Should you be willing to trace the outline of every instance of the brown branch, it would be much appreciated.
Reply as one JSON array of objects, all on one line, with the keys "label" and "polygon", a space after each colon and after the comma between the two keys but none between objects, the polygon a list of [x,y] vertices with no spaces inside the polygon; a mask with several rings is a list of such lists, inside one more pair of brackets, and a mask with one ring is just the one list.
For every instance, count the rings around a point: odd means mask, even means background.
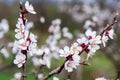
[{"label": "brown branch", "polygon": [[34,76],[34,80],[38,80],[38,75],[35,71],[33,72]]},{"label": "brown branch", "polygon": [[88,66],[91,64],[85,62],[85,61],[82,62],[78,64]]},{"label": "brown branch", "polygon": [[[22,53],[25,54],[26,58],[26,62],[23,64],[22,69],[22,73],[21,80],[25,80],[26,76],[27,78],[26,73],[26,68],[27,56],[27,51],[25,50],[23,50]],[[23,18],[25,18],[25,14],[23,9],[23,5],[21,1],[20,2],[20,12],[22,17],[23,25],[25,26],[26,19]]]},{"label": "brown branch", "polygon": [[115,17],[113,19],[112,23],[106,25],[106,26],[103,30],[100,35],[102,36],[105,31],[107,30],[117,22],[117,19],[119,15],[118,11],[115,15]]},{"label": "brown branch", "polygon": [[117,75],[116,80],[119,80],[120,78],[120,71],[118,71]]},{"label": "brown branch", "polygon": [[49,74],[45,76],[42,80],[46,80],[52,76],[56,74],[58,74],[63,70],[65,62],[68,60],[66,59],[63,64],[55,69],[49,73],[47,73]]},{"label": "brown branch", "polygon": [[22,67],[22,73],[21,80],[25,80],[26,76],[27,77],[25,73],[26,71],[26,63],[24,63]]},{"label": "brown branch", "polygon": [[[63,64],[49,73],[47,73],[49,74],[45,76],[42,80],[46,80],[52,76],[56,74],[58,74],[63,70],[65,62],[69,59],[66,59]],[[115,16],[113,19],[112,23],[106,25],[106,26],[102,32],[100,33],[101,37],[106,30],[107,30],[117,22],[117,18],[119,14],[117,12]],[[90,44],[89,43],[82,49],[83,50],[79,52],[79,56],[80,55],[87,49]],[[87,65],[89,64],[83,63],[79,63],[82,64]]]},{"label": "brown branch", "polygon": [[4,47],[4,45],[1,45],[0,48],[1,51]]}]

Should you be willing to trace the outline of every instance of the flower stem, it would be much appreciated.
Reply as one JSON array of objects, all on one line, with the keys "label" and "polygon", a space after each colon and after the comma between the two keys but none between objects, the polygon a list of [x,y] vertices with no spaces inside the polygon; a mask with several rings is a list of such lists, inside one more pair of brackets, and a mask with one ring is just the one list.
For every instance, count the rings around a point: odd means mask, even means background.
[{"label": "flower stem", "polygon": [[24,63],[22,67],[22,75],[21,80],[25,80],[26,76],[25,74],[26,70],[26,63]]}]

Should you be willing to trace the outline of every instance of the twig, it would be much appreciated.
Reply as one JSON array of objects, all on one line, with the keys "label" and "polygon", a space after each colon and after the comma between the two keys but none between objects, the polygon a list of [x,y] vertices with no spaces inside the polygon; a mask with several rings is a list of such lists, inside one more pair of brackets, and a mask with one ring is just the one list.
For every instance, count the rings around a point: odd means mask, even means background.
[{"label": "twig", "polygon": [[[46,80],[52,76],[56,74],[58,74],[63,70],[65,62],[69,59],[66,59],[63,64],[49,73],[47,73],[49,74],[45,76],[42,80]],[[102,36],[105,31],[107,30],[117,22],[117,18],[119,14],[117,12],[115,16],[113,19],[112,23],[111,24],[107,24],[107,25],[101,33],[100,35]],[[79,56],[80,55],[87,49],[90,44],[89,43],[82,49],[83,50],[79,52]],[[84,63],[83,63],[79,63],[81,64],[88,65]]]},{"label": "twig", "polygon": [[47,73],[49,74],[45,76],[42,80],[46,80],[52,76],[56,74],[58,74],[63,70],[65,62],[68,60],[66,59],[63,64],[49,73]]},{"label": "twig", "polygon": [[[25,54],[26,58],[26,62],[23,64],[22,69],[22,73],[21,80],[25,80],[26,76],[27,78],[26,73],[26,68],[27,56],[27,51],[25,50],[23,50],[22,53]],[[21,1],[20,2],[20,8],[21,12],[20,10],[21,14],[24,27],[25,25],[26,19],[24,19],[25,17],[25,13],[23,9],[23,5]]]},{"label": "twig", "polygon": [[24,63],[22,67],[22,75],[21,80],[25,80],[26,76],[25,74],[26,70],[26,63]]},{"label": "twig", "polygon": [[118,71],[117,75],[116,80],[120,80],[120,71]]},{"label": "twig", "polygon": [[0,48],[1,51],[4,47],[4,45],[1,45]]},{"label": "twig", "polygon": [[34,76],[34,80],[38,80],[38,74],[35,72],[33,72]]},{"label": "twig", "polygon": [[84,60],[83,62],[79,63],[82,65],[89,66],[90,64],[85,62]]}]

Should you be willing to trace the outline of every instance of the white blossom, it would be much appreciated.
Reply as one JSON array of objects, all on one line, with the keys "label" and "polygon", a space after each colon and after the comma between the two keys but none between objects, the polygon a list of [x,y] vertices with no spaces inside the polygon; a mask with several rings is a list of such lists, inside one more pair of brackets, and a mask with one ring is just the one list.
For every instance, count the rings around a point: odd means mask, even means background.
[{"label": "white blossom", "polygon": [[88,52],[87,59],[93,55],[96,51],[96,50],[100,49],[100,46],[97,44],[101,44],[101,36],[99,35],[94,38],[90,40],[90,46],[89,44],[88,49],[91,51]]},{"label": "white blossom", "polygon": [[113,39],[114,34],[115,34],[113,29],[109,30],[106,30],[105,32],[108,37],[109,35],[109,38]]},{"label": "white blossom", "polygon": [[89,45],[88,47],[88,51],[85,51],[88,53],[87,58],[87,59],[93,55],[96,51],[96,50],[100,49],[99,43],[100,45],[101,43],[101,36],[99,35],[96,36],[96,31],[88,30],[87,29],[86,33],[85,33],[88,39]]},{"label": "white blossom", "polygon": [[35,43],[31,43],[28,47],[28,51],[31,57],[32,56],[37,52],[37,44]]},{"label": "white blossom", "polygon": [[68,46],[63,47],[65,48],[59,50],[60,56],[62,57],[66,57],[70,55],[71,54],[70,49]]},{"label": "white blossom", "polygon": [[101,42],[102,41],[104,47],[106,47],[106,43],[108,40],[109,39],[108,36],[107,37],[104,33],[103,35],[102,38]]},{"label": "white blossom", "polygon": [[30,42],[37,42],[36,37],[33,33],[30,33],[29,40],[30,38]]},{"label": "white blossom", "polygon": [[87,38],[83,37],[81,39],[77,39],[77,43],[78,42],[80,46],[84,48],[88,43],[88,42]]},{"label": "white blossom", "polygon": [[76,54],[75,54],[71,57],[69,57],[69,60],[65,62],[65,66],[64,64],[66,70],[69,72],[72,72],[74,67],[76,69],[80,62],[80,56]]},{"label": "white blossom", "polygon": [[24,54],[20,53],[18,53],[15,58],[14,61],[14,65],[15,63],[18,67],[19,68],[23,66],[23,65],[26,61],[26,56]]},{"label": "white blossom", "polygon": [[80,47],[79,44],[75,42],[75,43],[72,44],[71,49],[71,54],[78,54],[82,49],[81,45]]},{"label": "white blossom", "polygon": [[30,5],[28,1],[26,1],[25,6],[26,11],[33,14],[37,14],[36,13],[34,10],[33,6],[31,4]]},{"label": "white blossom", "polygon": [[39,60],[42,65],[46,65],[49,69],[51,65],[50,60],[51,62],[51,57],[49,56],[44,55],[43,59],[41,59]]}]

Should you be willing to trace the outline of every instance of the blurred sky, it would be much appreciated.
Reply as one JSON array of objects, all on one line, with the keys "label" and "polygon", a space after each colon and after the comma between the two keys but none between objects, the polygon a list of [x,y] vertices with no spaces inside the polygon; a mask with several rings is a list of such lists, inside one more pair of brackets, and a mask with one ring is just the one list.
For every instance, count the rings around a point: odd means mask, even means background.
[{"label": "blurred sky", "polygon": [[[44,1],[48,2],[46,1],[50,2],[59,3],[63,1],[72,2],[78,1],[76,2],[86,1],[91,3],[95,1],[98,1],[96,0],[28,0],[29,1],[39,1],[40,2]],[[0,0],[0,1],[8,3],[13,3],[15,1],[21,1],[19,0]],[[110,4],[114,2],[115,1],[117,0],[103,0],[106,2],[110,3]],[[20,0],[24,2],[25,1],[27,0],[25,0]]]}]

